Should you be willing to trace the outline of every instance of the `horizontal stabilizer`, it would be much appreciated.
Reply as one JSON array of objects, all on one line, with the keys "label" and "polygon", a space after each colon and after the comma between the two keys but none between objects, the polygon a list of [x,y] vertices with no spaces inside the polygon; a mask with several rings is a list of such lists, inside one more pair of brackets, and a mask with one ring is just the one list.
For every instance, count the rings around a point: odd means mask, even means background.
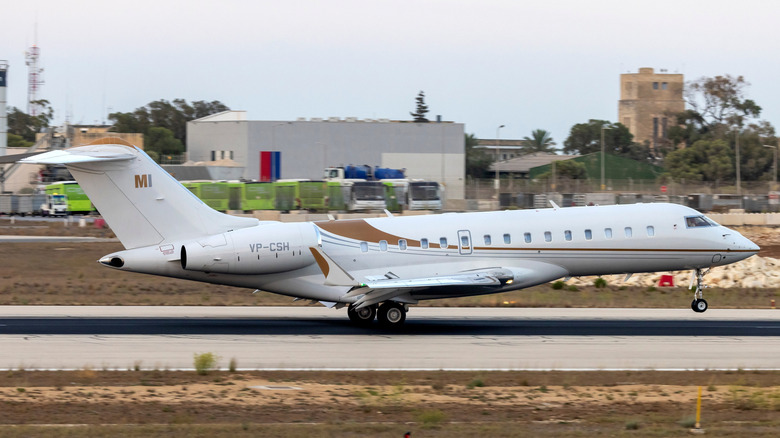
[{"label": "horizontal stabilizer", "polygon": [[101,162],[109,162],[131,160],[137,156],[129,153],[119,153],[113,152],[70,149],[65,150],[60,150],[47,152],[35,155],[19,160],[19,163],[26,164],[62,164],[64,165],[82,163]]}]

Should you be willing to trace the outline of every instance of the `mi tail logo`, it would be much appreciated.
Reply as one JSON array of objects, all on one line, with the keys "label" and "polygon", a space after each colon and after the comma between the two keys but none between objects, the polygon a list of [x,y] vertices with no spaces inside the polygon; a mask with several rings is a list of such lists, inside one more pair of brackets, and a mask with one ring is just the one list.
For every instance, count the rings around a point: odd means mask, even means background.
[{"label": "mi tail logo", "polygon": [[135,188],[147,188],[152,186],[152,175],[148,174],[138,175],[134,175]]}]

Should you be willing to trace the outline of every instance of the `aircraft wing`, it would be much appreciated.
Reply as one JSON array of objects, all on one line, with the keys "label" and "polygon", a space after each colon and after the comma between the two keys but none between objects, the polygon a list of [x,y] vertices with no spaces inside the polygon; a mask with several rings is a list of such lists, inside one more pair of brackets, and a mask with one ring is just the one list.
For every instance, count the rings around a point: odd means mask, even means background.
[{"label": "aircraft wing", "polygon": [[517,273],[510,269],[501,267],[487,268],[443,275],[407,279],[395,278],[387,274],[385,278],[360,282],[342,268],[319,248],[311,247],[311,251],[326,278],[325,285],[352,286],[351,290],[340,298],[357,298],[354,304],[359,308],[395,298],[404,298],[400,301],[417,301],[407,294],[438,287],[465,288],[499,288],[512,283]]},{"label": "aircraft wing", "polygon": [[15,163],[25,158],[41,154],[40,152],[35,152],[31,153],[27,153],[10,155],[2,156],[0,158],[0,164]]}]

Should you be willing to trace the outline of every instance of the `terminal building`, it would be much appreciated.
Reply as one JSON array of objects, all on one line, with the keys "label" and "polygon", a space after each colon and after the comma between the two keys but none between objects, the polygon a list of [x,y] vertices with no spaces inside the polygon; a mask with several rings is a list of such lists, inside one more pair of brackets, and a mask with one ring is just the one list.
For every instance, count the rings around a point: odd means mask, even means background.
[{"label": "terminal building", "polygon": [[407,178],[434,181],[444,184],[444,200],[455,207],[464,199],[465,167],[465,142],[463,123],[443,122],[420,123],[382,119],[330,118],[299,119],[294,121],[255,121],[247,120],[245,111],[226,111],[188,122],[187,127],[187,148],[189,161],[206,163],[231,160],[244,168],[242,177],[247,180],[268,180],[267,169],[273,169],[273,178],[322,180],[324,168],[357,164],[404,169]]}]

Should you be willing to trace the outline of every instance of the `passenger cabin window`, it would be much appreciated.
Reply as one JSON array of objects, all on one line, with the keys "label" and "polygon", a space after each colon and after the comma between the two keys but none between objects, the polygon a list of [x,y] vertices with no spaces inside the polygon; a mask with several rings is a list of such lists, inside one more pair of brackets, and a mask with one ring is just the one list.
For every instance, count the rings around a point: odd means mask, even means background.
[{"label": "passenger cabin window", "polygon": [[360,245],[361,252],[368,252],[368,243],[366,242],[361,242]]},{"label": "passenger cabin window", "polygon": [[546,231],[545,233],[544,231],[544,238],[546,242],[551,242],[552,240],[552,234],[550,231]]},{"label": "passenger cabin window", "polygon": [[510,234],[504,234],[503,236],[503,240],[505,244],[511,244],[511,238]]},{"label": "passenger cabin window", "polygon": [[611,239],[613,237],[612,233],[612,229],[610,228],[605,228],[604,233],[605,231],[605,236],[607,239]]},{"label": "passenger cabin window", "polygon": [[440,240],[440,248],[445,249],[448,247],[447,238],[445,237],[441,237]]},{"label": "passenger cabin window", "polygon": [[524,233],[524,239],[525,243],[531,243],[532,241],[531,233]]},{"label": "passenger cabin window", "polygon": [[464,235],[460,237],[461,247],[462,248],[467,248],[470,246],[468,236]]},{"label": "passenger cabin window", "polygon": [[654,226],[647,226],[646,231],[647,229],[647,234],[649,237],[653,237],[655,234],[654,230]]},{"label": "passenger cabin window", "polygon": [[400,239],[398,242],[399,249],[403,251],[407,249],[407,241],[404,239]]},{"label": "passenger cabin window", "polygon": [[429,247],[429,242],[427,238],[422,238],[421,241],[421,248],[424,249],[428,249]]},{"label": "passenger cabin window", "polygon": [[488,234],[487,234],[483,236],[484,242],[484,244],[488,246],[491,245],[491,236]]},{"label": "passenger cabin window", "polygon": [[586,241],[587,240],[592,240],[592,231],[590,229],[586,229],[584,234],[585,234]]},{"label": "passenger cabin window", "polygon": [[388,247],[388,242],[385,240],[380,240],[379,243],[380,251],[387,251]]},{"label": "passenger cabin window", "polygon": [[572,239],[572,232],[569,230],[565,230],[564,232],[564,236],[566,241],[571,241]]},{"label": "passenger cabin window", "polygon": [[630,227],[625,227],[624,232],[625,230],[625,237],[627,238],[631,238],[632,236],[632,228]]},{"label": "passenger cabin window", "polygon": [[686,226],[689,228],[703,227],[718,226],[715,222],[709,219],[702,215],[703,216],[691,216],[685,217]]}]

